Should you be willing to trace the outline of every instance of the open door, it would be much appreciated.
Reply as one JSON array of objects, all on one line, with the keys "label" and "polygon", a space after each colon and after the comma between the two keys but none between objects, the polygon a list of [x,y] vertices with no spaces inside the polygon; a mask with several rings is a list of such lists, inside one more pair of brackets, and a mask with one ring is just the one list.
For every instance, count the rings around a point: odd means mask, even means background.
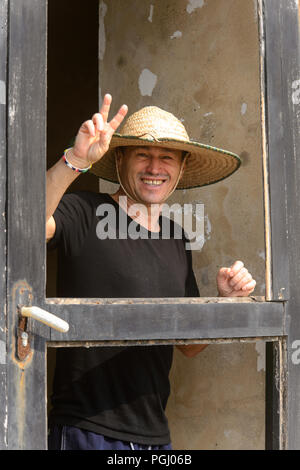
[{"label": "open door", "polygon": [[[5,123],[0,130],[2,137],[7,136],[4,147],[1,139],[1,152],[7,157],[0,160],[1,196],[1,215],[0,254],[4,266],[0,283],[1,306],[4,313],[0,321],[0,353],[1,401],[1,446],[10,449],[47,449],[46,346],[99,346],[105,344],[169,344],[244,339],[263,339],[271,342],[274,355],[269,365],[272,392],[268,406],[272,409],[268,424],[271,437],[269,446],[281,448],[300,448],[299,406],[300,374],[298,365],[291,360],[296,340],[300,337],[298,270],[300,259],[298,236],[300,224],[300,209],[297,197],[300,178],[299,157],[299,102],[294,94],[299,88],[299,79],[298,2],[283,0],[266,0],[258,3],[260,15],[261,36],[262,88],[263,126],[265,130],[265,169],[268,173],[265,196],[270,205],[266,212],[266,241],[272,261],[268,267],[271,286],[269,299],[182,298],[178,299],[71,299],[46,297],[45,190],[46,157],[47,45],[47,0],[0,0],[1,23],[6,17],[8,29],[0,29],[1,48],[0,65],[5,74],[0,79],[5,81],[5,94],[0,87],[0,110]],[[31,317],[35,313],[47,312],[62,319],[70,327],[63,332],[48,326],[53,317],[45,316],[43,322]],[[286,250],[289,255],[282,259],[282,250]],[[284,215],[278,217],[278,206]],[[138,315],[143,321],[135,322]],[[288,380],[285,373],[288,364]],[[287,232],[291,238],[287,243]],[[3,96],[8,98],[3,104]]]}]

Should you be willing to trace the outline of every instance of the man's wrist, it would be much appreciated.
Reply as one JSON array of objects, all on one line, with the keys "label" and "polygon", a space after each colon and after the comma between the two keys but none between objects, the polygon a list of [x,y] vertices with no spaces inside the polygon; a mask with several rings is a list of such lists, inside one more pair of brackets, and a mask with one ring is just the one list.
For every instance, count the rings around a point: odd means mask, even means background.
[{"label": "man's wrist", "polygon": [[75,168],[79,169],[80,170],[84,170],[90,166],[90,163],[85,159],[78,157],[75,153],[73,148],[71,148],[67,150],[64,155],[66,160]]}]

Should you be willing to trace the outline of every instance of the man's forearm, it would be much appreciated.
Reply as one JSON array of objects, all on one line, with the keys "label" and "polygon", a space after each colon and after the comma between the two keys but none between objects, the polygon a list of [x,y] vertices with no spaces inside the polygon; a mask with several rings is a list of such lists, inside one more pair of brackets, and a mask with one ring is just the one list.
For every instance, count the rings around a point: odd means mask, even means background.
[{"label": "man's forearm", "polygon": [[[76,136],[74,146],[68,152],[67,158],[69,163],[76,168],[83,169],[90,168],[90,166],[100,160],[107,151],[109,147],[112,136],[122,122],[128,110],[126,105],[121,106],[118,112],[108,124],[107,120],[112,99],[111,95],[105,94],[100,112],[93,115],[92,119],[85,121],[81,126]],[[80,172],[72,171],[61,158],[47,173],[46,216],[46,223],[52,217],[63,195],[72,182],[79,176]]]},{"label": "man's forearm", "polygon": [[70,185],[80,174],[80,173],[74,171],[67,166],[61,158],[56,164],[47,171],[46,182],[46,223],[55,211],[62,197]]}]

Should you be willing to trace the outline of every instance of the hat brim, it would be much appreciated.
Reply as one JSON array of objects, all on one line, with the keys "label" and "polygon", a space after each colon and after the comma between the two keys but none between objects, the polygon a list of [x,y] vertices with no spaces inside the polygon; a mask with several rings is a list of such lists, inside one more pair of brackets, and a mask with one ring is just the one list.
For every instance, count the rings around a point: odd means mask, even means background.
[{"label": "hat brim", "polygon": [[190,154],[187,159],[185,169],[176,189],[189,189],[203,186],[215,183],[228,177],[234,173],[241,165],[241,160],[239,156],[231,152],[194,141],[184,141],[173,139],[162,138],[157,140],[140,137],[123,135],[115,133],[112,138],[109,149],[103,157],[94,165],[90,171],[97,176],[114,183],[118,183],[118,179],[115,164],[115,150],[117,147],[132,146],[156,146],[174,149],[184,151]]}]

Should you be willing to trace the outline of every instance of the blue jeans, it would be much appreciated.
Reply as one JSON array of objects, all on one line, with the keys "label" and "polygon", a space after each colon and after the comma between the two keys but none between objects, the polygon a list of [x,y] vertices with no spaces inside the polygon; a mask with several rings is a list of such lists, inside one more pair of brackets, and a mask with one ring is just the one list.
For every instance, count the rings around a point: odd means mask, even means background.
[{"label": "blue jeans", "polygon": [[150,445],[138,444],[130,442],[121,441],[72,426],[64,425],[63,426],[55,425],[50,431],[48,438],[48,449],[51,450],[172,450],[171,444],[161,445]]}]

